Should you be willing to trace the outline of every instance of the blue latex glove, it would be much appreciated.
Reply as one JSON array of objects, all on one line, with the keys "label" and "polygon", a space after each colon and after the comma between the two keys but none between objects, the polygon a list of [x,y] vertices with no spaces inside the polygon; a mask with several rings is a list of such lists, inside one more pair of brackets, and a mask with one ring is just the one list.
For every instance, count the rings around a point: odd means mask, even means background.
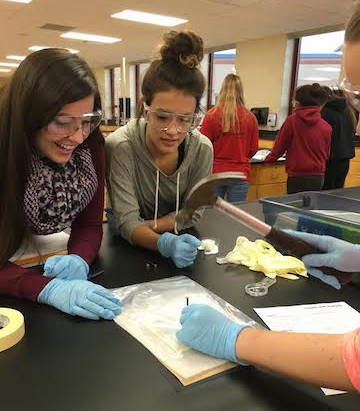
[{"label": "blue latex glove", "polygon": [[73,280],[78,279],[82,280],[86,280],[89,272],[89,267],[87,263],[79,256],[75,254],[71,254],[69,255],[56,255],[48,258],[44,266],[44,276],[49,277],[55,277],[59,279]]},{"label": "blue latex glove", "polygon": [[322,271],[316,268],[323,266],[331,267],[344,272],[352,272],[356,273],[360,271],[360,246],[357,244],[353,244],[330,236],[313,234],[289,230],[284,230],[288,233],[308,243],[317,247],[325,253],[321,254],[310,254],[303,257],[302,260],[306,266],[309,274],[315,277],[337,289],[342,288],[337,278],[333,276],[324,274]]},{"label": "blue latex glove", "polygon": [[79,280],[70,280],[52,279],[44,288],[38,296],[38,302],[50,305],[66,313],[96,320],[100,318],[111,320],[121,312],[121,301],[108,290],[101,286],[87,281]]},{"label": "blue latex glove", "polygon": [[160,235],[157,241],[157,246],[160,253],[165,257],[171,257],[177,267],[180,268],[186,267],[192,265],[196,257],[197,253],[197,249],[201,243],[197,238],[189,234],[177,235],[167,232]]},{"label": "blue latex glove", "polygon": [[221,358],[244,365],[246,364],[240,362],[235,353],[236,340],[239,333],[248,326],[239,324],[232,321],[222,314],[208,305],[202,304],[193,304],[183,309],[180,321],[182,328],[177,331],[176,335],[179,341],[197,350],[209,355],[216,357]]}]

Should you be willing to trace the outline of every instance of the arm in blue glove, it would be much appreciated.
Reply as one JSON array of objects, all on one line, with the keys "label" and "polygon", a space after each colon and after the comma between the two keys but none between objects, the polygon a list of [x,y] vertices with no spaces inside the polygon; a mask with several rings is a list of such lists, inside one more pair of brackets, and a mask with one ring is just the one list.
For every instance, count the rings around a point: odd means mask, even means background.
[{"label": "arm in blue glove", "polygon": [[38,302],[50,305],[66,313],[96,320],[101,318],[111,320],[121,312],[121,302],[113,293],[101,286],[87,281],[79,280],[75,280],[67,281],[59,279],[52,279],[44,288],[38,296]]},{"label": "arm in blue glove", "polygon": [[321,254],[310,254],[303,257],[302,260],[306,266],[308,273],[326,283],[337,289],[342,288],[337,278],[333,276],[324,274],[324,273],[316,267],[324,266],[331,267],[344,272],[360,272],[360,246],[357,244],[352,244],[347,242],[330,236],[313,234],[289,230],[285,230],[286,232],[308,243],[317,247],[325,253]]},{"label": "arm in blue glove", "polygon": [[182,328],[176,333],[177,337],[181,342],[207,354],[239,363],[239,358],[246,362],[241,365],[250,364],[273,371],[282,375],[319,386],[329,387],[344,390],[355,391],[346,372],[342,352],[343,341],[344,336],[340,334],[311,334],[271,331],[253,328],[235,323],[212,308],[206,305],[198,304],[184,308],[181,320]]},{"label": "arm in blue glove", "polygon": [[182,328],[177,331],[176,335],[179,341],[197,350],[209,355],[245,365],[245,363],[240,362],[236,355],[236,341],[239,333],[248,326],[235,323],[225,316],[211,307],[203,304],[193,304],[183,309],[180,321]]},{"label": "arm in blue glove", "polygon": [[48,258],[44,266],[44,276],[49,277],[55,277],[59,279],[73,280],[78,279],[82,280],[86,280],[89,272],[89,267],[87,263],[79,256],[75,254],[71,254],[69,255],[56,255]]},{"label": "arm in blue glove", "polygon": [[197,253],[197,248],[202,243],[197,238],[189,234],[177,235],[167,232],[160,235],[157,241],[157,246],[160,253],[165,257],[171,257],[177,267],[180,268],[186,267],[192,265],[196,257]]}]

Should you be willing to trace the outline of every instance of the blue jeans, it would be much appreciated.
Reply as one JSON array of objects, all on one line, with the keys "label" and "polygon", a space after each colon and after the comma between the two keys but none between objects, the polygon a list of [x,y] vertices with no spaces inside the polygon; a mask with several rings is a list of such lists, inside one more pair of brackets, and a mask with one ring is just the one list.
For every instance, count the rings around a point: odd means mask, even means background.
[{"label": "blue jeans", "polygon": [[215,195],[219,197],[224,198],[226,193],[227,197],[227,201],[231,203],[235,203],[246,200],[249,185],[248,181],[241,181],[235,184],[219,186],[215,189]]}]

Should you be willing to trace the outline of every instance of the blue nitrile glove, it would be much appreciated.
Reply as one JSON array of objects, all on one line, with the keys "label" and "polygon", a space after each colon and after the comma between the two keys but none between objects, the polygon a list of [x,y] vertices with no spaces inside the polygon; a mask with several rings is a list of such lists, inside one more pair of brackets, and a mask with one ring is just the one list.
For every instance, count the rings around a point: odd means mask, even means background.
[{"label": "blue nitrile glove", "polygon": [[313,234],[291,230],[283,230],[288,233],[308,243],[317,247],[325,253],[321,254],[310,254],[303,257],[302,260],[306,266],[308,273],[326,283],[337,289],[342,288],[337,278],[333,276],[324,274],[322,271],[316,268],[323,266],[331,267],[344,272],[352,272],[356,273],[360,271],[360,246],[357,244],[353,244],[330,236]]},{"label": "blue nitrile glove", "polygon": [[44,266],[44,276],[49,277],[55,277],[59,279],[73,280],[78,279],[82,280],[86,280],[89,272],[89,267],[87,263],[79,256],[75,254],[71,254],[69,255],[56,255],[48,258]]},{"label": "blue nitrile glove", "polygon": [[209,306],[204,304],[193,304],[183,309],[180,321],[182,328],[177,331],[176,335],[179,341],[199,351],[212,356],[229,360],[243,365],[248,365],[241,363],[237,357],[235,352],[237,336],[248,325],[235,323],[221,313]]},{"label": "blue nitrile glove", "polygon": [[50,305],[66,313],[96,320],[100,318],[111,320],[121,312],[121,302],[115,295],[105,288],[99,285],[83,280],[70,280],[52,279],[44,288],[38,296],[38,302]]},{"label": "blue nitrile glove", "polygon": [[165,257],[171,257],[177,267],[180,268],[186,267],[194,263],[197,253],[197,249],[201,243],[197,238],[189,234],[176,235],[166,232],[159,236],[157,242],[157,246],[160,253]]}]

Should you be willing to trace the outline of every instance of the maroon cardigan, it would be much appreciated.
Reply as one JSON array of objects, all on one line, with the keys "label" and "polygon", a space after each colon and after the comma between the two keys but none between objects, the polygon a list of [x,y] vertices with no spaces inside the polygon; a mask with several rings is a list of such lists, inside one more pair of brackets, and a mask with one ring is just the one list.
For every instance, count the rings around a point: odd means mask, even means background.
[{"label": "maroon cardigan", "polygon": [[[71,226],[71,232],[68,244],[68,253],[80,255],[89,265],[93,261],[97,254],[100,247],[103,233],[102,228],[104,200],[105,162],[104,146],[103,141],[89,144],[93,163],[98,179],[98,188],[93,198],[86,208],[76,217]],[[44,277],[41,271],[35,268],[23,268],[10,262],[0,269],[0,295],[6,295],[36,301],[39,293],[51,280],[51,278]]]}]

